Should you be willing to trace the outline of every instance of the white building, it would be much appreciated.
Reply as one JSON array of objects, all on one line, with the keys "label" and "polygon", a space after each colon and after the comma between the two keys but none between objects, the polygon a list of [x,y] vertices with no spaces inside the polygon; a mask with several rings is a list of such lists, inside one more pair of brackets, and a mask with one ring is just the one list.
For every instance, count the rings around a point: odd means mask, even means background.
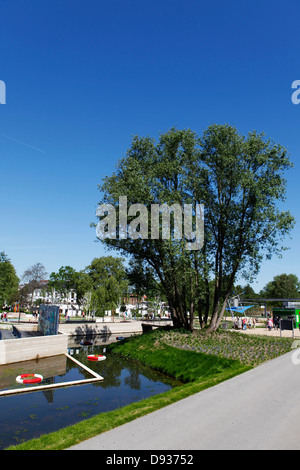
[{"label": "white building", "polygon": [[39,283],[39,287],[35,288],[33,292],[28,295],[28,303],[34,306],[38,306],[41,304],[45,304],[58,305],[60,308],[62,314],[72,316],[82,315],[82,311],[80,307],[77,303],[77,298],[76,293],[73,289],[63,294],[56,292],[54,288],[48,288],[48,281],[42,281]]}]

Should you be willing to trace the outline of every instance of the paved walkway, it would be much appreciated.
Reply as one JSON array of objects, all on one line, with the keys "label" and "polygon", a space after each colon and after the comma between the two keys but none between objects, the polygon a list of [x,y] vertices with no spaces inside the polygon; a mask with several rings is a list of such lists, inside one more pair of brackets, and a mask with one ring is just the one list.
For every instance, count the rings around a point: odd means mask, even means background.
[{"label": "paved walkway", "polygon": [[299,339],[300,337],[300,330],[295,328],[294,332],[287,330],[280,331],[279,329],[273,329],[269,331],[267,328],[263,327],[258,327],[258,328],[243,330],[229,330],[232,331],[236,331],[240,333],[254,335],[263,335],[267,336],[284,337],[293,338],[293,333],[295,339]]},{"label": "paved walkway", "polygon": [[300,362],[300,349],[290,352],[236,377],[136,420],[87,440],[69,450],[192,450],[217,450],[229,449],[233,450],[280,449],[300,450],[300,365],[295,364],[293,358]]}]

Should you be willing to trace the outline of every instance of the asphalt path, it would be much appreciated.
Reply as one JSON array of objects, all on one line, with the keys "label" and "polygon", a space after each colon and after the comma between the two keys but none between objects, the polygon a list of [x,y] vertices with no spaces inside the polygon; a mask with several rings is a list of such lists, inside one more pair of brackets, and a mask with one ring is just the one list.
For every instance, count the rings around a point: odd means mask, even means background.
[{"label": "asphalt path", "polygon": [[71,447],[69,450],[224,450],[300,450],[300,349],[297,349],[222,383],[140,418]]}]

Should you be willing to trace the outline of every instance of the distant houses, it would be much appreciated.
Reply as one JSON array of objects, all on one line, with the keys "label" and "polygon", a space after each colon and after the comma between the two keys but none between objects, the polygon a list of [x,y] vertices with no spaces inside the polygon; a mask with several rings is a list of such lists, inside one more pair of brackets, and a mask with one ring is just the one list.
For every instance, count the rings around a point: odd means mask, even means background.
[{"label": "distant houses", "polygon": [[85,311],[81,307],[77,302],[77,296],[75,291],[71,290],[67,292],[63,293],[58,292],[53,288],[49,288],[47,280],[43,280],[36,284],[33,289],[27,289],[26,293],[26,285],[20,286],[20,290],[23,291],[22,299],[22,303],[27,309],[36,310],[40,304],[47,304],[58,305],[60,308],[60,313],[67,316],[76,316],[81,315]]},{"label": "distant houses", "polygon": [[[27,310],[36,311],[41,304],[49,304],[59,306],[61,315],[71,317],[84,315],[88,313],[85,303],[79,304],[77,300],[76,291],[71,289],[67,292],[61,293],[50,287],[47,280],[43,280],[30,287],[26,284],[20,286],[20,295],[22,307]],[[163,317],[168,318],[170,315],[167,307],[164,302],[154,302],[148,301],[146,295],[139,298],[134,294],[126,293],[120,303],[113,313],[111,310],[105,311],[105,316],[111,316],[114,314],[120,317],[127,318],[133,318],[140,317],[144,318],[148,316],[153,317]],[[94,312],[89,312],[90,315]]]}]

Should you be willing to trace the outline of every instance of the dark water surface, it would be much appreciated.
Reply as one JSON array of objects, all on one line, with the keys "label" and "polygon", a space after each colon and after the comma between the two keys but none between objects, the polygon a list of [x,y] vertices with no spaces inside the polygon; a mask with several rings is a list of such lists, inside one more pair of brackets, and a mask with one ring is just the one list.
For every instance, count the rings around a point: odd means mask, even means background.
[{"label": "dark water surface", "polygon": [[[55,431],[100,413],[112,410],[157,394],[164,392],[179,384],[166,377],[151,370],[106,352],[106,345],[96,346],[76,346],[69,349],[69,353],[75,358],[103,377],[103,381],[51,390],[37,391],[8,396],[0,397],[0,449],[23,442],[35,437]],[[41,384],[59,383],[91,377],[88,373],[70,359],[63,356],[59,356],[52,358],[42,359],[14,365],[0,366],[0,390],[6,390],[28,386],[16,384],[16,376],[26,372],[40,373],[45,378]],[[99,362],[91,362],[87,360],[87,354],[106,354],[106,360]]]}]

